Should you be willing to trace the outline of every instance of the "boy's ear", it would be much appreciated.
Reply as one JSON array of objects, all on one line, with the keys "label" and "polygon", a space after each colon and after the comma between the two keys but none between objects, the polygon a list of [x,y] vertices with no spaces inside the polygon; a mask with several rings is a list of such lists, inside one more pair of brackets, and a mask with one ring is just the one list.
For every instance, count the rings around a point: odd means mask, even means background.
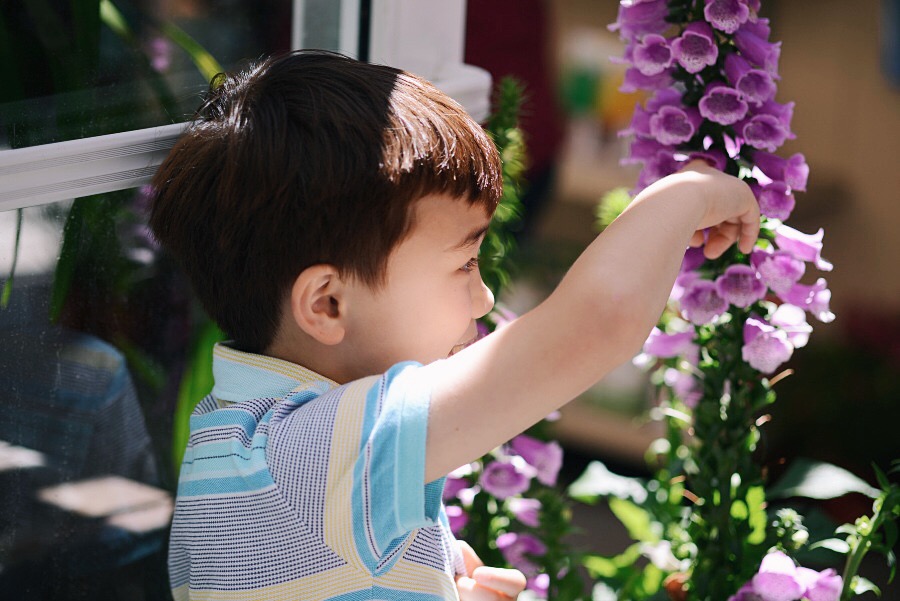
[{"label": "boy's ear", "polygon": [[345,288],[344,283],[335,267],[325,264],[308,267],[296,279],[291,290],[290,303],[290,310],[294,321],[301,330],[322,344],[333,345],[340,343],[343,339],[346,331],[344,321],[343,305]]}]

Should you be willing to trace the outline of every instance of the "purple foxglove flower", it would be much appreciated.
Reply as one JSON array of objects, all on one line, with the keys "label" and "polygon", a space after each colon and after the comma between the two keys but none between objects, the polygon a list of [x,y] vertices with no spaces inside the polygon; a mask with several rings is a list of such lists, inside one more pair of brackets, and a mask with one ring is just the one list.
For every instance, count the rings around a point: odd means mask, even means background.
[{"label": "purple foxglove flower", "polygon": [[820,271],[829,271],[833,270],[833,265],[821,257],[822,241],[825,232],[821,227],[816,234],[808,235],[783,224],[777,227],[775,231],[775,243],[779,249],[788,251],[801,260],[814,263]]},{"label": "purple foxglove flower", "polygon": [[503,460],[498,460],[490,463],[485,467],[480,479],[481,486],[488,493],[501,500],[524,492],[530,487],[532,475],[527,469],[523,469],[511,461]]},{"label": "purple foxglove flower", "polygon": [[519,570],[527,577],[537,576],[541,569],[530,557],[539,557],[546,554],[547,549],[543,542],[533,535],[526,533],[507,532],[500,535],[496,538],[496,543],[508,564]]},{"label": "purple foxglove flower", "polygon": [[691,287],[692,284],[700,278],[699,272],[691,271],[682,271],[674,282],[672,291],[670,294],[670,299],[677,302],[681,300],[686,290]]},{"label": "purple foxglove flower", "polygon": [[762,601],[797,601],[803,594],[804,588],[799,580],[796,567],[791,559],[779,550],[768,554],[763,558],[759,571],[752,579],[753,589]]},{"label": "purple foxglove flower", "polygon": [[734,42],[743,57],[753,64],[773,75],[777,74],[781,43],[768,43],[770,31],[767,19],[757,19],[756,21],[748,20],[734,33]]},{"label": "purple foxglove flower", "polygon": [[658,112],[663,106],[682,107],[682,92],[674,88],[669,87],[664,89],[659,90],[651,97],[646,102],[646,107],[649,112],[654,113]]},{"label": "purple foxglove flower", "polygon": [[656,90],[668,88],[672,85],[673,81],[670,71],[666,70],[651,76],[645,75],[636,67],[631,67],[626,70],[622,84],[618,90],[624,93],[633,93],[642,90]]},{"label": "purple foxglove flower", "polygon": [[708,66],[714,65],[718,57],[718,48],[713,30],[706,22],[694,22],[687,26],[681,36],[672,42],[671,49],[674,57],[683,68],[690,73],[698,73]]},{"label": "purple foxglove flower", "polygon": [[671,152],[661,151],[645,160],[644,166],[639,175],[637,186],[638,191],[658,180],[677,171],[683,164],[676,159]]},{"label": "purple foxglove flower", "polygon": [[555,486],[559,470],[562,466],[563,452],[561,446],[553,441],[546,443],[526,435],[519,435],[510,442],[510,447],[536,470],[536,476],[538,481],[548,486]]},{"label": "purple foxglove flower", "polygon": [[665,385],[672,389],[674,393],[687,407],[692,409],[696,407],[703,394],[702,386],[699,380],[690,374],[673,368],[669,368],[665,370],[663,378]]},{"label": "purple foxglove flower", "polygon": [[448,476],[445,481],[442,497],[445,501],[456,498],[460,491],[469,487],[468,481],[464,479],[451,476]]},{"label": "purple foxglove flower", "polygon": [[801,308],[794,305],[785,303],[779,306],[773,313],[770,319],[770,323],[775,326],[786,332],[788,340],[795,349],[804,347],[808,343],[809,336],[812,331],[812,327],[807,323],[805,311]]},{"label": "purple foxglove flower", "polygon": [[711,121],[724,125],[730,125],[744,118],[747,113],[748,107],[738,91],[723,85],[717,85],[709,87],[699,102],[699,111],[702,116]]},{"label": "purple foxglove flower", "polygon": [[783,126],[782,122],[774,115],[766,114],[756,114],[740,126],[740,132],[746,143],[751,147],[774,152],[779,147],[791,136],[791,132]]},{"label": "purple foxglove flower", "polygon": [[778,294],[786,294],[803,275],[805,271],[805,263],[790,252],[781,250],[772,252],[755,249],[751,255],[751,263],[760,275],[762,282],[769,288]]},{"label": "purple foxglove flower", "polygon": [[664,72],[672,63],[673,59],[671,51],[666,40],[663,36],[656,34],[647,34],[643,39],[633,50],[633,59],[634,65],[643,75],[650,76],[658,75]]},{"label": "purple foxglove flower", "polygon": [[632,0],[628,2],[620,2],[617,21],[608,27],[610,31],[619,31],[620,37],[627,41],[646,34],[661,34],[670,26],[665,20],[669,12],[666,0]]},{"label": "purple foxglove flower", "polygon": [[747,21],[750,15],[750,10],[745,0],[705,0],[704,18],[715,28],[726,33],[731,34],[738,30],[741,25]]},{"label": "purple foxglove flower", "polygon": [[717,293],[715,283],[709,280],[697,279],[687,285],[680,299],[681,309],[685,318],[696,325],[703,325],[710,322],[727,311],[729,303]]},{"label": "purple foxglove flower", "polygon": [[540,574],[526,579],[526,589],[534,593],[536,597],[543,599],[547,598],[549,587],[549,575],[545,574]]},{"label": "purple foxglove flower", "polygon": [[715,284],[717,294],[729,303],[738,307],[745,308],[765,297],[766,287],[760,279],[755,269],[747,265],[736,264],[728,267],[723,274],[716,279]]},{"label": "purple foxglove flower", "polygon": [[828,323],[834,320],[835,316],[830,310],[831,291],[827,289],[827,281],[820,277],[814,285],[794,284],[788,292],[779,295],[785,302],[802,308],[814,315],[821,322]]},{"label": "purple foxglove flower", "polygon": [[689,160],[698,159],[706,161],[710,165],[721,171],[725,171],[727,164],[727,155],[719,149],[710,149],[705,151],[697,151],[689,153],[688,158]]},{"label": "purple foxglove flower", "polygon": [[682,108],[671,106],[664,106],[650,118],[650,130],[652,135],[661,143],[665,145],[675,145],[689,141],[695,134],[700,124],[699,113],[688,107]]},{"label": "purple foxglove flower", "polygon": [[633,135],[639,137],[648,138],[652,136],[650,128],[650,119],[653,115],[638,104],[635,107],[629,127],[619,132],[619,137],[624,136]]},{"label": "purple foxglove flower", "polygon": [[805,191],[809,172],[809,168],[805,161],[804,155],[799,153],[792,155],[788,160],[763,151],[756,151],[753,155],[753,160],[756,166],[766,175],[774,181],[782,181],[792,189],[799,191]]},{"label": "purple foxglove flower", "polygon": [[759,106],[774,97],[777,88],[770,74],[763,70],[753,69],[749,63],[737,53],[729,53],[725,59],[725,72],[728,82],[741,94],[743,99],[753,106]]},{"label": "purple foxglove flower", "polygon": [[746,583],[739,589],[735,595],[729,597],[728,601],[762,601],[762,598],[754,592],[752,581]]},{"label": "purple foxglove flower", "polygon": [[778,181],[773,181],[769,185],[763,186],[752,185],[751,187],[758,201],[761,213],[766,217],[783,221],[787,220],[795,206],[796,202],[794,197],[789,188],[784,182]]},{"label": "purple foxglove flower", "polygon": [[[791,357],[793,349],[785,332],[758,318],[751,317],[746,320],[743,331],[744,343],[742,350],[742,358],[753,368],[763,373],[770,374]],[[756,586],[756,577],[754,577],[754,586],[759,593],[759,590]],[[790,601],[796,600],[798,596],[790,597]]]},{"label": "purple foxglove flower", "polygon": [[535,528],[539,527],[539,514],[541,507],[541,503],[538,499],[523,498],[518,497],[509,499],[508,504],[510,511],[517,520],[526,525]]},{"label": "purple foxglove flower", "polygon": [[706,257],[704,256],[702,248],[696,247],[690,247],[686,249],[680,269],[680,274],[695,270],[702,265],[706,261]]},{"label": "purple foxglove flower", "polygon": [[[804,597],[810,601],[839,601],[843,583],[842,577],[836,574],[835,570],[829,568],[820,572],[809,570],[812,574],[812,582],[808,584]],[[798,570],[805,570],[805,568],[798,568]]]},{"label": "purple foxglove flower", "polygon": [[457,505],[447,505],[445,509],[451,531],[454,535],[458,535],[466,525],[468,522],[468,515],[463,508]]},{"label": "purple foxglove flower", "polygon": [[[790,102],[782,104],[770,99],[766,101],[757,108],[757,114],[767,114],[776,117],[784,130],[790,132],[795,102]],[[792,139],[796,138],[793,133],[789,133],[789,138]]]},{"label": "purple foxglove flower", "polygon": [[673,358],[693,351],[695,334],[693,330],[685,332],[672,334],[667,334],[663,332],[655,326],[643,346],[643,352],[661,358]]}]

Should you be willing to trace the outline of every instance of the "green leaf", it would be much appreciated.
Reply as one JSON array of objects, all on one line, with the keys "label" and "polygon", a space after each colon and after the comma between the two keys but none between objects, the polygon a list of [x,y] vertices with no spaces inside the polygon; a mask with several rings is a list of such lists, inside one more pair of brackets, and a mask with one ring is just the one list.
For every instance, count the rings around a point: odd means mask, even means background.
[{"label": "green leaf", "polygon": [[835,498],[851,493],[860,493],[875,499],[881,492],[850,472],[832,464],[804,459],[798,459],[791,466],[779,482],[769,489],[768,495],[773,498],[804,497],[814,499],[828,499]]},{"label": "green leaf", "polygon": [[568,493],[574,499],[591,504],[596,503],[598,498],[615,497],[625,499],[631,499],[641,504],[647,497],[647,492],[643,480],[623,476],[613,473],[601,461],[592,461],[578,479],[569,486]]},{"label": "green leaf", "polygon": [[850,546],[845,540],[837,538],[829,538],[817,542],[810,545],[810,550],[821,548],[827,549],[840,554],[847,554],[850,550]]},{"label": "green leaf", "polygon": [[609,557],[597,555],[585,555],[582,561],[582,565],[589,571],[593,577],[600,578],[611,578],[616,577],[623,568],[634,568],[635,563],[641,555],[640,550],[640,545],[633,544],[620,554],[615,556]]},{"label": "green leaf", "polygon": [[4,284],[0,298],[0,309],[4,309],[8,307],[18,261],[20,247],[23,216],[23,209],[17,209],[16,220],[16,230],[14,242],[12,260],[9,275]]},{"label": "green leaf", "polygon": [[612,511],[627,529],[631,538],[637,541],[642,542],[654,543],[660,541],[660,534],[653,526],[653,520],[648,512],[629,501],[619,498],[611,498],[609,501],[609,506]]},{"label": "green leaf", "polygon": [[206,49],[183,30],[172,23],[164,23],[162,26],[163,33],[184,50],[188,54],[200,73],[209,81],[218,74],[224,71],[222,67]]}]

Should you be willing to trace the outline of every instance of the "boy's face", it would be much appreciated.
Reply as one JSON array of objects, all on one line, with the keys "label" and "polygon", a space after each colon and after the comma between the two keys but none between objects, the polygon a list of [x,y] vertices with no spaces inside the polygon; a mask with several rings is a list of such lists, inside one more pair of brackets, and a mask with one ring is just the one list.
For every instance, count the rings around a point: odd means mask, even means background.
[{"label": "boy's face", "polygon": [[449,355],[476,338],[475,320],[488,312],[493,307],[493,296],[482,280],[477,264],[478,251],[490,220],[483,207],[444,195],[432,195],[418,200],[411,209],[414,215],[410,233],[394,250],[388,261],[385,285],[376,291],[358,282],[352,283],[354,300],[347,315],[346,342],[354,363],[352,368],[359,376],[381,373],[399,361],[413,360],[426,364]]}]

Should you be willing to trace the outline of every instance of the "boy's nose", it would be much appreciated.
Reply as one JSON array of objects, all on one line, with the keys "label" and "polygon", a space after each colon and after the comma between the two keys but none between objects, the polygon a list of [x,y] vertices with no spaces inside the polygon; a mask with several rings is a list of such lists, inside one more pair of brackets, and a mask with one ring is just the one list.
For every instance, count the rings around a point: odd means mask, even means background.
[{"label": "boy's nose", "polygon": [[494,297],[492,292],[485,284],[480,274],[476,271],[471,281],[470,285],[472,292],[472,301],[473,319],[478,319],[488,313],[494,307]]}]

